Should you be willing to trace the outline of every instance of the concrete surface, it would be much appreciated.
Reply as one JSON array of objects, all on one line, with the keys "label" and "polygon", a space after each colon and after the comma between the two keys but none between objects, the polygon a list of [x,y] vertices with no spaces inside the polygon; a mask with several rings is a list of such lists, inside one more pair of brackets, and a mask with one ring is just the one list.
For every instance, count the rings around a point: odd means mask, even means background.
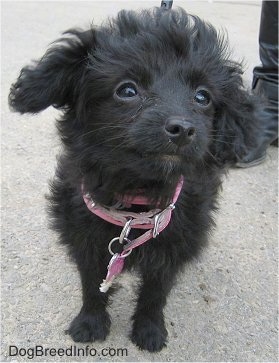
[{"label": "concrete surface", "polygon": [[[112,2],[2,2],[2,9],[2,260],[2,361],[32,361],[26,356],[8,357],[8,350],[10,345],[25,349],[40,345],[46,348],[67,349],[75,344],[63,332],[81,307],[81,294],[78,274],[62,248],[56,243],[57,237],[47,227],[44,195],[48,189],[47,183],[54,173],[55,156],[59,151],[59,143],[55,131],[54,122],[57,112],[52,108],[36,116],[21,116],[9,112],[6,101],[10,85],[16,78],[21,67],[33,59],[41,56],[49,43],[58,37],[62,31],[74,26],[87,26],[93,20],[98,23],[107,16],[115,14],[120,8],[140,8],[158,5],[161,1],[121,2],[116,0]],[[245,170],[231,170],[220,199],[220,211],[216,219],[218,227],[212,236],[210,246],[201,258],[190,265],[174,288],[165,311],[170,344],[161,353],[154,355],[140,351],[130,343],[128,336],[134,303],[135,277],[128,275],[121,277],[122,289],[115,295],[110,311],[113,321],[110,335],[105,343],[92,343],[89,348],[97,349],[96,357],[51,357],[52,351],[44,358],[36,357],[33,361],[247,361],[259,362],[277,361],[277,182],[277,148],[270,147],[266,163],[257,167]],[[220,27],[226,27],[237,58],[246,58],[247,69],[244,76],[248,85],[251,80],[251,69],[259,63],[257,42],[260,12],[260,2],[219,2],[175,1],[174,6],[179,5]],[[115,356],[118,348],[127,348],[128,356]],[[80,343],[75,347],[86,347]]]}]

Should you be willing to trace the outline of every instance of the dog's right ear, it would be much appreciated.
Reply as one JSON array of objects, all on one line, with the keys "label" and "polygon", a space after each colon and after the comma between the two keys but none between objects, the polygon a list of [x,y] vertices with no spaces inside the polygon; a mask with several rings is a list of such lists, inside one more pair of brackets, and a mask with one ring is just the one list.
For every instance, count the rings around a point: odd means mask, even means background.
[{"label": "dog's right ear", "polygon": [[21,72],[17,80],[11,87],[9,98],[9,104],[12,110],[22,113],[36,113],[45,109],[51,105],[58,108],[67,106],[70,107],[74,105],[77,98],[79,84],[86,67],[88,56],[88,51],[94,47],[95,43],[95,34],[93,28],[87,31],[71,30],[63,33],[69,36],[60,39],[50,48],[40,60],[35,62],[33,65],[24,67]]}]

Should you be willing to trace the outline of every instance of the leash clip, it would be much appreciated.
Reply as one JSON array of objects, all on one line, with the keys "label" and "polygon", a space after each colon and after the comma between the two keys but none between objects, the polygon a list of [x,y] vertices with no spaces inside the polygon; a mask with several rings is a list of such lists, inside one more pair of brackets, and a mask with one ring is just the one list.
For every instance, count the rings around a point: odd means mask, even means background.
[{"label": "leash clip", "polygon": [[130,218],[126,223],[123,228],[120,235],[119,239],[119,243],[122,244],[123,242],[123,240],[127,240],[128,238],[129,232],[130,234],[131,226],[132,218]]},{"label": "leash clip", "polygon": [[[114,242],[119,241],[120,244],[122,245],[124,241],[128,243],[132,242],[128,239],[129,232],[130,234],[131,227],[130,225],[132,221],[132,219],[129,219],[124,226],[119,237],[116,237],[112,239],[109,243],[108,248],[109,253],[113,256],[117,254],[112,251],[112,246]],[[123,258],[127,257],[132,251],[133,250],[129,250],[126,254],[120,256]]]}]

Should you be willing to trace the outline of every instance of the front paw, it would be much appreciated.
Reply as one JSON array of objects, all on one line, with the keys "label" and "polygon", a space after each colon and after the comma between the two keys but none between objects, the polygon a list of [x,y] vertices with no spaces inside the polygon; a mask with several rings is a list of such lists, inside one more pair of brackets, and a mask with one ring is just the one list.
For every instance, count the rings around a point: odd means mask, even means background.
[{"label": "front paw", "polygon": [[147,317],[137,317],[134,321],[131,337],[132,342],[136,345],[141,349],[146,350],[150,352],[157,352],[161,350],[166,345],[167,337],[167,331],[165,327],[163,319],[157,321],[153,321]]},{"label": "front paw", "polygon": [[70,335],[75,342],[93,342],[97,340],[101,341],[105,340],[109,332],[111,322],[109,315],[106,311],[99,313],[93,314],[81,312],[72,322],[68,330],[66,333]]}]

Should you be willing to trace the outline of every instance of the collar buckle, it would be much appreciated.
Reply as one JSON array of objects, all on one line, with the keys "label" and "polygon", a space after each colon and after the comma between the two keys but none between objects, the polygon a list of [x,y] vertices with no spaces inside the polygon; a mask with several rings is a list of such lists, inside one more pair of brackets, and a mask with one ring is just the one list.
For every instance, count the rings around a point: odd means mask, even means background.
[{"label": "collar buckle", "polygon": [[161,224],[164,220],[166,214],[167,214],[174,209],[175,209],[175,207],[174,203],[172,203],[162,211],[156,215],[155,214],[154,221],[154,226],[152,234],[152,237],[155,238],[159,235],[160,231],[159,229]]}]

